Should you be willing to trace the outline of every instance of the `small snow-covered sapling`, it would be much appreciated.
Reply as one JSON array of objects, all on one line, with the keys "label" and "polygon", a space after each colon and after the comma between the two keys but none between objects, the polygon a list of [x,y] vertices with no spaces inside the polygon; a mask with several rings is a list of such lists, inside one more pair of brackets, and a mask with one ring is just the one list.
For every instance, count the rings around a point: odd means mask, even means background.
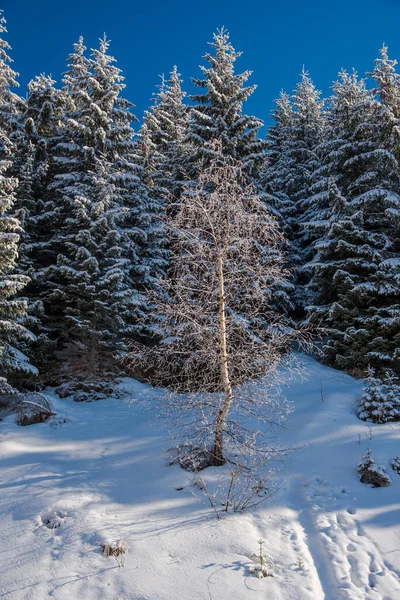
[{"label": "small snow-covered sapling", "polygon": [[256,564],[250,566],[249,573],[256,575],[257,578],[272,577],[274,576],[272,569],[272,557],[264,553],[263,548],[264,540],[260,539],[258,542],[259,546],[259,553],[251,556],[252,559]]},{"label": "small snow-covered sapling", "polygon": [[385,487],[391,485],[391,481],[389,477],[386,473],[386,470],[384,466],[376,464],[372,456],[371,450],[367,448],[367,452],[365,456],[363,456],[358,466],[358,472],[360,476],[360,481],[366,484],[370,484],[374,487]]}]

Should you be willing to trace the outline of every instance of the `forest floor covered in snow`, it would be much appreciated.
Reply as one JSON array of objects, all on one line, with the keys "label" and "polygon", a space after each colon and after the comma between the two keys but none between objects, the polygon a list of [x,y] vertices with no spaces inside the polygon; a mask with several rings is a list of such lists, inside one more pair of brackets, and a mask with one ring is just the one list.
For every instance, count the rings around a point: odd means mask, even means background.
[{"label": "forest floor covered in snow", "polygon": [[[307,379],[295,378],[285,391],[296,406],[278,440],[295,448],[275,478],[279,489],[274,498],[243,514],[233,514],[217,520],[213,512],[191,493],[190,475],[177,466],[166,466],[170,441],[165,430],[155,425],[150,410],[142,408],[140,400],[159,393],[130,379],[123,380],[119,386],[126,391],[126,400],[111,399],[90,403],[74,403],[71,399],[59,400],[49,393],[58,414],[52,421],[27,427],[17,427],[11,414],[0,423],[0,598],[39,600],[43,598],[106,600],[291,600],[395,600],[400,597],[400,477],[389,468],[390,460],[400,453],[400,423],[370,426],[358,419],[354,411],[355,399],[360,395],[361,383],[348,376],[323,366],[308,357],[301,357]],[[374,489],[359,482],[356,467],[369,447],[377,463],[386,465],[392,481],[391,487]],[[259,579],[249,574],[250,556],[257,551],[259,538],[265,539],[265,549],[274,559],[274,577]],[[124,539],[129,549],[124,567],[119,568],[114,558],[102,555],[100,543]],[[47,520],[60,526],[49,530]]]}]

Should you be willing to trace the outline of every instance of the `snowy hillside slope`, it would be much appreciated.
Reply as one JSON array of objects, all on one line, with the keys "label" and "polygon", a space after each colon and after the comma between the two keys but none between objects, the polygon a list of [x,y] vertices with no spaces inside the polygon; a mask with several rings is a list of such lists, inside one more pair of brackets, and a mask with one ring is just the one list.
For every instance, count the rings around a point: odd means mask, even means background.
[{"label": "snowy hillside slope", "polygon": [[[280,436],[280,443],[296,447],[276,479],[280,490],[272,501],[260,505],[252,512],[228,516],[220,521],[188,491],[188,474],[176,466],[167,468],[165,451],[170,443],[165,431],[155,427],[150,413],[139,404],[113,399],[83,405],[53,398],[59,416],[54,421],[25,428],[17,427],[10,415],[0,425],[0,598],[39,600],[43,598],[99,600],[235,600],[270,598],[274,600],[395,600],[400,597],[400,476],[388,469],[393,483],[389,488],[373,489],[358,482],[356,465],[369,446],[377,462],[389,466],[390,460],[400,453],[400,424],[368,425],[357,418],[352,407],[361,387],[359,382],[346,375],[323,366],[308,357],[301,357],[308,379],[291,381],[286,391],[296,407]],[[249,574],[250,556],[257,551],[257,539],[265,539],[265,550],[273,556],[275,577],[259,580]],[[124,539],[129,548],[125,566],[119,569],[114,559],[102,556],[100,542]],[[127,378],[121,385],[135,401],[160,393]],[[46,520],[55,521],[59,528],[48,529]]]}]

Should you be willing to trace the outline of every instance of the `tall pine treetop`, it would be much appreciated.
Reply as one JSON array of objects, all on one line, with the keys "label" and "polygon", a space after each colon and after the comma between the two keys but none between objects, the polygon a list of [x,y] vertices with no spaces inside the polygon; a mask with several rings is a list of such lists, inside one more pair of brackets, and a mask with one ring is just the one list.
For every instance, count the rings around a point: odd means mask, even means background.
[{"label": "tall pine treetop", "polygon": [[[8,52],[11,48],[7,41],[1,38],[0,39],[0,70],[1,74],[0,81],[0,94],[3,101],[7,98],[12,98],[12,93],[9,87],[18,87],[19,85],[17,79],[18,74],[11,68],[10,64],[12,60],[8,54]],[[0,35],[7,32],[6,25],[6,21],[3,15],[3,11],[0,11]]]},{"label": "tall pine treetop", "polygon": [[125,150],[125,144],[132,143],[133,132],[130,123],[139,121],[130,111],[134,105],[120,94],[125,89],[124,77],[121,70],[115,65],[116,59],[108,53],[110,42],[105,35],[100,40],[100,45],[98,49],[92,49],[89,65],[93,75],[88,81],[92,103],[96,105],[95,114],[92,119],[95,120],[88,125],[98,129],[99,138],[103,139],[104,149],[112,152],[115,158],[118,153]]},{"label": "tall pine treetop", "polygon": [[174,66],[167,80],[163,77],[153,97],[153,102],[150,108],[145,112],[143,125],[140,132],[141,143],[146,142],[141,153],[148,152],[146,159],[150,171],[152,171],[153,185],[164,188],[162,195],[176,198],[180,196],[182,183],[185,179],[185,174],[190,152],[186,139],[189,121],[188,106],[183,102],[186,95],[181,86],[182,82],[178,69]]},{"label": "tall pine treetop", "polygon": [[153,103],[149,110],[145,111],[144,121],[147,126],[151,136],[152,141],[160,152],[167,152],[170,142],[176,142],[183,143],[186,134],[188,119],[188,111],[184,101],[186,94],[181,88],[182,81],[176,65],[174,66],[167,80],[162,76],[157,91],[153,96]]},{"label": "tall pine treetop", "polygon": [[295,89],[293,96],[293,102],[294,114],[298,132],[301,137],[301,141],[310,148],[320,141],[320,137],[325,125],[324,114],[324,100],[321,100],[321,93],[315,86],[307,71],[303,68],[301,74],[301,78]]},{"label": "tall pine treetop", "polygon": [[13,93],[10,88],[19,86],[17,80],[18,74],[11,68],[10,64],[12,61],[8,53],[11,49],[9,43],[2,38],[2,34],[7,32],[6,21],[3,15],[3,11],[0,10],[0,100],[1,104],[9,103],[9,110],[12,111],[12,105],[16,100],[20,101],[19,97],[14,94]]},{"label": "tall pine treetop", "polygon": [[398,118],[400,111],[400,76],[396,71],[397,60],[389,59],[387,46],[384,45],[380,50],[380,57],[375,60],[375,66],[373,71],[369,74],[374,80],[378,87],[377,91],[384,106],[392,108],[395,112],[395,113]]},{"label": "tall pine treetop", "polygon": [[191,110],[191,125],[188,137],[197,150],[197,161],[208,163],[215,152],[206,142],[218,140],[222,141],[222,152],[242,162],[244,172],[251,176],[256,174],[264,161],[265,141],[257,137],[259,130],[263,123],[259,118],[242,114],[243,104],[256,89],[256,85],[244,86],[252,73],[248,70],[239,74],[235,74],[235,63],[242,53],[235,50],[229,40],[229,33],[223,28],[213,35],[213,40],[210,44],[215,53],[207,53],[204,57],[209,66],[200,66],[204,79],[192,79],[195,86],[205,91],[201,94],[195,94],[190,97],[194,104]]},{"label": "tall pine treetop", "polygon": [[73,96],[80,93],[84,87],[85,79],[87,76],[88,64],[88,60],[85,54],[87,48],[83,43],[83,37],[80,35],[78,42],[73,45],[74,52],[69,55],[67,59],[67,70],[64,74],[63,81],[65,87],[69,94]]}]

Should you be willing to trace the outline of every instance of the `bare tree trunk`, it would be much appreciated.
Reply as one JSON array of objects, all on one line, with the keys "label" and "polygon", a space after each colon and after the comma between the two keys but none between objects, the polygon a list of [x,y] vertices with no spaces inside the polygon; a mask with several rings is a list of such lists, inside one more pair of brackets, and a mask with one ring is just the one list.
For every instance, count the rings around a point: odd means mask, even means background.
[{"label": "bare tree trunk", "polygon": [[226,331],[225,302],[224,277],[222,255],[218,257],[219,277],[219,323],[220,345],[220,358],[221,376],[225,394],[225,398],[223,406],[219,411],[217,416],[212,455],[212,466],[219,466],[225,463],[223,448],[223,429],[224,423],[232,402],[232,388],[229,376],[227,349]]}]

